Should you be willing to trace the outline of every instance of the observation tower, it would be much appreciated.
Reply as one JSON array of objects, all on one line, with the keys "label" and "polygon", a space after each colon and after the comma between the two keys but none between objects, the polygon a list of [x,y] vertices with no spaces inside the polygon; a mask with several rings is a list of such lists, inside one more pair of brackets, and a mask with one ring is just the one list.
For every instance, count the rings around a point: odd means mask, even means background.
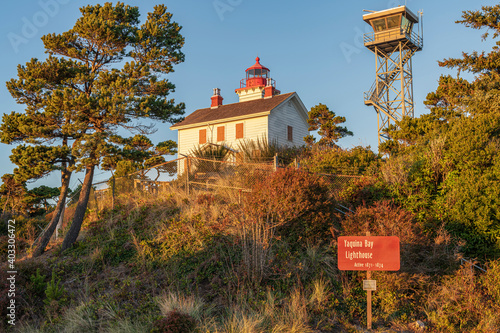
[{"label": "observation tower", "polygon": [[389,138],[385,130],[389,125],[394,124],[406,117],[414,117],[412,67],[412,58],[415,53],[423,49],[423,30],[414,31],[414,26],[419,23],[419,18],[405,6],[400,6],[393,8],[363,15],[363,20],[372,27],[374,31],[364,35],[364,45],[375,54],[375,81],[369,91],[364,93],[364,103],[369,106],[373,106],[377,112],[378,132],[378,144]]}]

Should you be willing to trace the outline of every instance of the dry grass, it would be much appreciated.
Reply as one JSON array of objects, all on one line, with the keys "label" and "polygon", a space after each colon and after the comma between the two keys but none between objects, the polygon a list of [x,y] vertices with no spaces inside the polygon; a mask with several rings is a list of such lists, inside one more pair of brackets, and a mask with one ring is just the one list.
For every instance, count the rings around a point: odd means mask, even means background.
[{"label": "dry grass", "polygon": [[260,315],[246,315],[240,312],[235,311],[231,315],[223,324],[221,330],[217,332],[230,333],[262,333],[264,332],[261,326],[263,319]]},{"label": "dry grass", "polygon": [[157,298],[156,300],[160,308],[162,315],[166,316],[166,315],[174,310],[189,315],[198,321],[202,321],[205,315],[210,314],[212,308],[208,306],[202,300],[193,296],[185,296],[178,293],[169,292]]},{"label": "dry grass", "polygon": [[267,265],[272,257],[272,250],[271,245],[274,235],[274,227],[268,222],[270,221],[257,218],[259,219],[243,221],[240,225],[239,232],[242,240],[241,243],[243,256],[243,260],[246,276],[249,276],[251,282],[257,285],[265,278]]},{"label": "dry grass", "polygon": [[330,295],[330,290],[328,281],[322,279],[318,279],[313,282],[312,286],[312,290],[311,294],[309,298],[309,302],[315,309],[320,310],[322,309],[324,304],[327,300]]},{"label": "dry grass", "polygon": [[426,308],[426,312],[429,319],[437,332],[500,332],[500,318],[498,315],[499,305],[498,301],[493,296],[499,292],[499,285],[492,286],[488,277],[492,276],[496,279],[500,269],[493,270],[480,277],[471,263],[467,263],[458,270],[454,275],[447,277],[439,284],[435,286],[434,290],[428,293],[428,298]]}]

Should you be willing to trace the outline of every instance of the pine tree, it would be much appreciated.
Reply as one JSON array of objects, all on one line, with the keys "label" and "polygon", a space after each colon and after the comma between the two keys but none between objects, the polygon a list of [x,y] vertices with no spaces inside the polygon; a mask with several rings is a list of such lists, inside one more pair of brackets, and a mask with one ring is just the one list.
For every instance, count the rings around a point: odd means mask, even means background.
[{"label": "pine tree", "polygon": [[[321,138],[317,144],[321,146],[331,147],[335,147],[338,140],[344,137],[353,135],[354,134],[345,127],[339,126],[339,124],[345,123],[346,117],[338,116],[325,105],[321,103],[311,108],[308,114],[309,131],[313,131],[317,130]],[[316,141],[312,135],[308,135],[303,139],[307,144],[312,146]]]},{"label": "pine tree", "polygon": [[[82,15],[71,29],[60,34],[51,34],[41,37],[49,57],[44,61],[34,59],[24,67],[18,69],[19,80],[11,80],[8,84],[9,91],[18,101],[28,105],[26,112],[32,112],[41,123],[47,122],[47,132],[50,127],[48,119],[54,119],[54,126],[59,128],[63,142],[60,147],[69,149],[66,171],[85,171],[85,176],[73,219],[62,245],[63,250],[69,248],[77,239],[87,206],[95,169],[100,166],[110,167],[116,156],[124,153],[123,140],[118,134],[122,129],[148,134],[153,126],[141,124],[141,120],[148,119],[176,123],[184,112],[184,103],[175,104],[174,100],[167,97],[176,87],[164,77],[173,70],[173,66],[185,60],[181,49],[184,43],[179,25],[171,20],[172,14],[168,13],[164,5],[157,5],[144,22],[140,25],[138,8],[125,5],[106,3],[102,5],[87,6],[80,9]],[[34,134],[29,143],[35,147],[39,144]],[[42,75],[46,80],[37,80]],[[46,133],[42,129],[41,136]]]}]

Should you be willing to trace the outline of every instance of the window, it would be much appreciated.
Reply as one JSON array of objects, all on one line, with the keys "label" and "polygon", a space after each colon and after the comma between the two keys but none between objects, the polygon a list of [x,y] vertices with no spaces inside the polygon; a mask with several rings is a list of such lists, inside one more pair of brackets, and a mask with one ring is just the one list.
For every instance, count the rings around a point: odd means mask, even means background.
[{"label": "window", "polygon": [[400,28],[400,15],[394,15],[396,16],[391,16],[387,17],[387,23],[388,29]]},{"label": "window", "polygon": [[293,141],[293,128],[292,126],[288,126],[287,133],[288,137],[288,141]]},{"label": "window", "polygon": [[221,127],[217,127],[217,141],[224,141],[225,139],[225,127],[223,126],[219,126]]},{"label": "window", "polygon": [[203,130],[199,130],[199,142],[200,146],[201,144],[205,144],[207,141],[207,130],[205,129],[201,129]]},{"label": "window", "polygon": [[240,139],[244,138],[244,130],[243,123],[237,123],[236,126],[236,139]]},{"label": "window", "polygon": [[413,23],[407,19],[407,18],[403,16],[402,19],[401,26],[403,30],[407,33],[411,33]]},{"label": "window", "polygon": [[375,33],[376,32],[382,31],[387,29],[386,24],[385,18],[383,18],[381,19],[373,20],[372,22]]}]

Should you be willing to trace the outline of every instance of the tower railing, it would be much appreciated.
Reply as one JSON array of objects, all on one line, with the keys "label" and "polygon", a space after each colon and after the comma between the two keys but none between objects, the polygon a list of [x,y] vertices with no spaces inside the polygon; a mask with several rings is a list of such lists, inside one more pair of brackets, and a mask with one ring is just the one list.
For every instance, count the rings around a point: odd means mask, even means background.
[{"label": "tower railing", "polygon": [[[249,79],[245,78],[240,80],[240,89],[242,88],[246,88],[246,81]],[[271,86],[274,86],[272,87],[276,88],[276,81],[274,79],[270,78],[269,79],[271,82]]]},{"label": "tower railing", "polygon": [[409,32],[402,28],[397,29],[386,30],[388,31],[364,33],[364,43],[365,45],[369,43],[382,41],[387,39],[387,41],[400,39],[403,35],[414,45],[419,49],[423,49],[423,38],[418,34],[413,31]]}]

